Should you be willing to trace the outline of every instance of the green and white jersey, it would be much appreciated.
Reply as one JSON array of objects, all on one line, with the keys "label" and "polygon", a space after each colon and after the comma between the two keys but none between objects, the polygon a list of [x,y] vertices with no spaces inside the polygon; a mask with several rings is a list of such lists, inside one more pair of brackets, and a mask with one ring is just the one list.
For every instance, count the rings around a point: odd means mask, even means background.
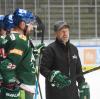
[{"label": "green and white jersey", "polygon": [[[7,35],[1,35],[0,38],[0,63],[2,61],[4,57],[3,58],[4,52],[3,54],[4,50],[3,48],[5,44],[6,42],[7,44],[6,38],[5,40],[6,36]],[[0,73],[0,80],[2,80],[3,79]]]},{"label": "green and white jersey", "polygon": [[[35,84],[35,59],[33,55],[32,49],[29,42],[28,38],[24,35],[23,34],[15,33],[11,32],[13,33],[11,33],[5,37],[7,38],[6,39],[7,43],[6,43],[4,48],[6,53],[7,53],[7,58],[1,63],[0,68],[2,71],[3,72],[3,70],[7,72],[7,75],[6,73],[2,73],[5,75],[3,76],[7,76],[8,77],[4,77],[5,81],[10,80],[7,78],[14,78],[13,76],[17,76],[15,78],[16,78],[23,83],[31,85]],[[12,71],[13,74],[12,75],[10,71]],[[11,63],[15,65],[13,65],[9,64]],[[9,76],[11,75],[12,77]]]},{"label": "green and white jersey", "polygon": [[6,43],[7,43],[7,39],[5,39],[6,37],[6,35],[2,35],[1,37],[0,35],[0,48],[3,48]]}]

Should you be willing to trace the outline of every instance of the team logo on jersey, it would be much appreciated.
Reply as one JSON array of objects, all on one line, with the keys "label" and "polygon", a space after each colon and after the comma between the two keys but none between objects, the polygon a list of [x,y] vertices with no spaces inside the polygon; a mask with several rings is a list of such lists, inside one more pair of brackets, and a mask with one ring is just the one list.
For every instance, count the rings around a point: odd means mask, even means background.
[{"label": "team logo on jersey", "polygon": [[14,34],[12,33],[10,36],[11,40],[15,40],[16,38]]},{"label": "team logo on jersey", "polygon": [[21,35],[20,33],[19,38],[24,40],[25,42],[27,40],[26,36],[22,34]]},{"label": "team logo on jersey", "polygon": [[23,51],[19,49],[15,49],[15,48],[11,50],[10,49],[10,53],[16,54],[22,56],[23,52]]},{"label": "team logo on jersey", "polygon": [[20,95],[20,93],[16,94],[18,93],[14,93],[12,94],[7,92],[6,95],[7,96],[13,98],[19,97]]},{"label": "team logo on jersey", "polygon": [[72,57],[73,59],[77,59],[77,55],[74,54]]},{"label": "team logo on jersey", "polygon": [[11,63],[9,63],[7,67],[7,69],[11,69],[11,70],[16,68],[16,65],[15,65]]}]

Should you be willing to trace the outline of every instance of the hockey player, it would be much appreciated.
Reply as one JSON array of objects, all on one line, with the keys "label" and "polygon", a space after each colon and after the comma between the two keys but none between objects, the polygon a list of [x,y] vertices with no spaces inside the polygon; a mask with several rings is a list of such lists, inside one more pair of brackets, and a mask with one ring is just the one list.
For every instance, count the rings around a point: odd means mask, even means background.
[{"label": "hockey player", "polygon": [[4,16],[3,20],[0,21],[0,49],[2,47],[3,48],[6,42],[5,37],[6,37],[6,33],[7,35],[14,26],[13,23],[13,18],[12,20],[13,15],[11,14],[7,14],[9,15]]},{"label": "hockey player", "polygon": [[[5,38],[6,31],[2,28],[4,27],[3,23],[4,15],[0,15],[0,42],[2,45],[1,41],[2,43],[4,36]],[[0,48],[0,62],[4,56],[4,52],[2,48]]]},{"label": "hockey player", "polygon": [[[11,31],[9,35],[6,36],[7,43],[6,44],[4,48],[5,48],[5,52],[7,53],[7,58],[1,62],[0,67],[0,71],[3,77],[4,86],[3,89],[3,95],[4,95],[2,99],[18,99],[19,97],[19,85],[21,88],[23,84],[25,89],[26,88],[27,91],[27,88],[31,87],[33,90],[34,91],[30,94],[26,96],[29,96],[24,99],[33,99],[33,94],[35,90],[35,63],[34,65],[35,60],[33,55],[32,53],[32,49],[29,43],[28,34],[26,33],[29,33],[33,28],[33,24],[34,18],[33,13],[23,9],[16,9],[14,13],[13,19],[14,25],[15,26],[12,31]],[[29,92],[31,91],[29,90],[28,90]],[[26,94],[28,94],[27,92]]]},{"label": "hockey player", "polygon": [[5,57],[6,59],[6,55],[4,51],[4,46],[6,42],[7,42],[5,38],[6,38],[7,32],[8,34],[13,27],[13,21],[12,16],[14,15],[11,14],[9,14],[5,16],[1,15],[0,18],[0,51],[1,55],[0,53],[0,58],[1,62]]},{"label": "hockey player", "polygon": [[[0,23],[0,62],[2,62],[6,57],[7,56],[5,52],[4,47],[7,41],[6,39],[5,39],[7,34],[13,27],[13,23],[11,22],[13,22],[12,18],[12,14],[9,14],[5,16],[4,15],[0,16],[0,20],[1,18]],[[3,91],[2,93],[3,89],[2,91],[3,87],[3,80],[1,74],[0,77],[0,99],[4,99],[3,98],[2,94],[3,96]],[[0,71],[0,73],[1,73],[1,72]]]},{"label": "hockey player", "polygon": [[[3,21],[4,15],[0,15],[0,43],[2,41],[1,36],[2,36],[6,33],[5,32],[3,29]],[[4,55],[4,49],[2,48],[0,48],[0,63],[3,59]],[[0,75],[0,98],[2,96],[1,89],[2,91],[2,87],[1,87],[3,82],[2,79],[1,73]]]}]

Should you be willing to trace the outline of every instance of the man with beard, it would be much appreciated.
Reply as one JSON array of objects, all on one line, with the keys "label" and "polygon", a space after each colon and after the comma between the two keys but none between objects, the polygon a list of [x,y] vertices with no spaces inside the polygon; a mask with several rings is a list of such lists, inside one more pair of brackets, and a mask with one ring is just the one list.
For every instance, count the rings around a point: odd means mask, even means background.
[{"label": "man with beard", "polygon": [[[47,46],[44,51],[43,54],[41,61],[40,70],[41,74],[46,78],[46,99],[79,99],[78,91],[78,87],[79,85],[79,92],[83,92],[81,93],[80,94],[80,99],[86,99],[84,98],[85,97],[81,98],[81,95],[87,92],[88,91],[83,89],[85,88],[86,89],[88,85],[89,84],[85,83],[85,80],[83,76],[79,76],[78,78],[75,78],[75,76],[81,74],[82,72],[82,67],[79,56],[77,48],[72,44],[70,43],[69,36],[70,29],[69,25],[65,22],[61,21],[56,21],[54,25],[54,30],[56,38],[56,40],[52,43]],[[78,85],[77,87],[76,82],[78,82]],[[85,98],[88,99],[90,98]]]}]

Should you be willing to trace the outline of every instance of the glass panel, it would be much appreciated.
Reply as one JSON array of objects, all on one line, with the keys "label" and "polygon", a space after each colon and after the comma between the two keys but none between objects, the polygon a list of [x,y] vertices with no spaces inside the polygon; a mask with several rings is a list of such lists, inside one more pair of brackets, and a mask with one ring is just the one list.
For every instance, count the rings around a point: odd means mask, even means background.
[{"label": "glass panel", "polygon": [[80,13],[81,25],[81,38],[94,38],[95,36],[95,8],[93,7],[81,7]]}]

